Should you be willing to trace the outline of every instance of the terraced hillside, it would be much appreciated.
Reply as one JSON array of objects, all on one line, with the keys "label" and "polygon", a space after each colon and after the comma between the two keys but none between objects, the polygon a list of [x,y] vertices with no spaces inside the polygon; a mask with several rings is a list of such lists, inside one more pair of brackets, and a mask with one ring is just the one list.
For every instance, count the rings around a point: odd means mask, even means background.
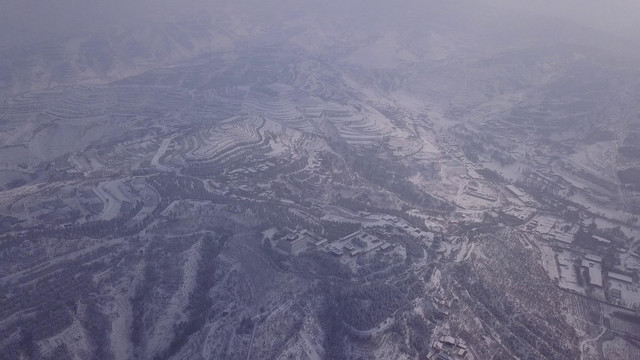
[{"label": "terraced hillside", "polygon": [[[535,42],[516,47],[494,45],[478,51],[481,34],[463,35],[434,27],[417,35],[406,30],[371,32],[367,21],[345,25],[352,37],[333,36],[297,24],[220,26],[203,36],[199,23],[187,32],[182,22],[167,36],[166,59],[157,50],[141,55],[149,68],[108,64],[96,81],[100,66],[70,67],[67,74],[45,86],[15,86],[21,90],[0,100],[0,358],[67,359],[421,359],[444,352],[456,359],[610,359],[608,348],[634,357],[638,352],[636,292],[640,267],[638,116],[638,69],[591,48],[572,44],[544,46]],[[238,44],[221,47],[209,42],[214,33]],[[321,36],[334,50],[317,49]],[[121,50],[115,38],[107,49]]]}]

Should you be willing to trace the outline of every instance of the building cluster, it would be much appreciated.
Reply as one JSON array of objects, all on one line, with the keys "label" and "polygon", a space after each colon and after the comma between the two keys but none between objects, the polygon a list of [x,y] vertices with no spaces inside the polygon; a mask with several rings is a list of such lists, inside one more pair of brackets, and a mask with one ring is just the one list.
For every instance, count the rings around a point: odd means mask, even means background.
[{"label": "building cluster", "polygon": [[[609,271],[603,263],[603,257],[591,254],[585,254],[585,250],[580,248],[580,244],[575,244],[574,241],[580,225],[569,223],[552,214],[538,213],[534,207],[536,202],[524,190],[512,185],[507,185],[506,189],[510,195],[521,201],[525,205],[514,205],[500,211],[505,218],[523,223],[522,230],[537,238],[545,240],[554,250],[542,261],[552,265],[546,266],[550,277],[557,279],[560,287],[576,293],[620,306],[632,310],[640,311],[640,286],[633,276],[633,269],[620,266]],[[612,241],[602,236],[592,235],[591,239],[602,247],[612,246]],[[553,179],[535,174],[540,180],[552,183],[561,191],[566,190]]]},{"label": "building cluster", "polygon": [[619,306],[635,310],[640,310],[640,286],[634,282],[633,277],[614,271],[603,271],[602,262],[602,257],[594,255],[586,254],[581,262],[581,267],[587,270],[588,274],[588,283],[596,289],[600,291],[605,291],[606,296],[606,300]]},{"label": "building cluster", "polygon": [[525,230],[529,231],[542,238],[559,242],[565,244],[569,244],[573,242],[579,227],[565,223],[554,217],[547,215],[539,215],[535,217],[526,225]]},{"label": "building cluster", "polygon": [[607,280],[608,298],[609,302],[613,303],[620,306],[638,311],[640,311],[640,286],[635,282],[631,276],[626,275],[610,271],[608,271],[607,274],[608,282]]},{"label": "building cluster", "polygon": [[296,256],[302,253],[312,246],[319,247],[327,243],[327,240],[320,237],[305,230],[294,232],[278,240],[276,244],[275,248],[287,255]]},{"label": "building cluster", "polygon": [[467,185],[465,188],[465,193],[469,195],[480,199],[489,201],[494,202],[498,201],[498,198],[489,193],[488,192],[487,190],[481,187],[471,186],[473,185]]},{"label": "building cluster", "polygon": [[601,262],[602,262],[602,258],[598,256],[592,255],[586,255],[581,264],[582,267],[588,269],[589,279],[589,283],[594,286],[603,287],[602,269]]},{"label": "building cluster", "polygon": [[535,209],[527,207],[520,207],[514,206],[506,209],[501,212],[508,217],[521,222],[524,222],[530,219],[535,213]]},{"label": "building cluster", "polygon": [[535,205],[535,202],[533,198],[528,194],[519,188],[513,185],[506,185],[506,188],[511,195],[515,196],[518,200],[527,205],[531,206]]},{"label": "building cluster", "polygon": [[383,241],[377,237],[362,231],[357,231],[342,238],[326,246],[325,250],[336,256],[348,255],[353,257],[359,254],[367,253],[375,250],[384,251],[394,247],[394,244]]},{"label": "building cluster", "polygon": [[432,360],[458,360],[467,359],[469,349],[465,342],[460,339],[457,339],[451,336],[441,336],[439,339],[434,341],[432,345],[432,349],[427,356],[427,359]]},{"label": "building cluster", "polygon": [[311,248],[323,250],[336,256],[340,256],[347,255],[353,257],[357,255],[375,251],[386,251],[394,248],[395,245],[384,241],[375,236],[359,230],[342,238],[332,242],[306,230],[303,230],[290,233],[276,242],[275,248],[286,255],[297,256]]}]

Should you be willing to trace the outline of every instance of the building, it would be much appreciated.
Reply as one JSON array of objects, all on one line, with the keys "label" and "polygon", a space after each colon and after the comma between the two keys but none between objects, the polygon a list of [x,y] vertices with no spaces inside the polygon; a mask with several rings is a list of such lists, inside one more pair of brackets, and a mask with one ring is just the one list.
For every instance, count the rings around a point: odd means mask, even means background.
[{"label": "building", "polygon": [[474,197],[489,201],[494,202],[498,200],[496,197],[490,195],[472,188],[467,188],[466,191],[467,194]]},{"label": "building", "polygon": [[607,244],[611,243],[611,241],[603,237],[595,235],[591,236],[596,240],[601,242]]},{"label": "building", "polygon": [[308,246],[307,238],[298,234],[293,233],[279,240],[276,245],[277,249],[289,255],[297,256],[298,255],[306,250]]},{"label": "building", "polygon": [[548,234],[555,225],[556,221],[554,218],[547,216],[539,216],[533,220],[533,221],[537,222],[536,223],[535,231],[542,235],[544,235]]},{"label": "building", "polygon": [[[575,234],[577,233],[578,227],[572,225],[567,223],[563,223],[556,221],[554,225],[550,231],[549,230],[548,236],[556,241],[568,244],[573,242],[575,238]],[[602,262],[601,258],[599,261],[595,260],[593,261]]]},{"label": "building", "polygon": [[451,336],[445,336],[440,339],[444,344],[451,346],[454,346],[456,343],[455,338],[454,338]]},{"label": "building", "polygon": [[609,277],[623,282],[629,283],[633,283],[633,281],[632,277],[626,275],[620,274],[613,272],[609,271],[608,274]]},{"label": "building", "polygon": [[318,247],[324,246],[324,245],[328,243],[328,240],[326,239],[322,239],[320,240],[316,242],[315,241],[315,246]]},{"label": "building", "polygon": [[622,293],[620,289],[619,289],[613,288],[615,289],[611,289],[610,293],[612,298],[617,300],[621,300],[622,296]]},{"label": "building", "polygon": [[602,287],[603,286],[602,277],[602,269],[600,263],[584,259],[582,262],[582,267],[588,268],[589,276],[589,281],[591,285]]},{"label": "building", "polygon": [[433,352],[432,350],[426,359],[445,360],[461,360],[466,358],[469,350],[463,339],[457,339],[452,336],[446,335],[448,336],[440,336],[438,340],[434,341],[432,346]]},{"label": "building", "polygon": [[518,188],[512,185],[507,185],[506,188],[508,191],[520,199],[526,197],[526,193],[521,190]]},{"label": "building", "polygon": [[512,207],[502,211],[503,214],[512,218],[519,221],[525,221],[529,219],[533,214],[534,216],[535,211],[534,209],[526,207]]}]

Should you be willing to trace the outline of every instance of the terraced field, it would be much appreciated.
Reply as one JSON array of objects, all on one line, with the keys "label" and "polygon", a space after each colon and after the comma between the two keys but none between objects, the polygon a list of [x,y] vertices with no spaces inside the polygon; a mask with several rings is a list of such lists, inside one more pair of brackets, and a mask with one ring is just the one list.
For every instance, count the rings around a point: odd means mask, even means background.
[{"label": "terraced field", "polygon": [[[604,358],[604,349],[626,347],[630,358],[636,356],[635,317],[612,315],[609,289],[585,286],[579,260],[598,253],[610,269],[634,275],[640,223],[634,202],[639,196],[631,180],[637,168],[637,70],[608,63],[581,45],[567,51],[542,43],[533,51],[513,49],[478,51],[474,41],[457,43],[439,29],[419,20],[421,32],[367,33],[368,20],[352,25],[331,19],[352,30],[335,36],[315,29],[306,33],[301,23],[253,27],[251,16],[234,25],[229,19],[203,35],[246,40],[222,49],[186,36],[206,17],[195,17],[175,27],[135,61],[153,61],[177,46],[188,54],[202,48],[200,56],[160,65],[127,75],[126,65],[119,79],[50,86],[0,99],[0,358],[51,359],[423,359],[438,350],[438,340],[453,335],[460,349],[468,349],[467,359],[545,359]],[[332,45],[318,53],[300,44],[316,34]],[[90,79],[95,66],[87,66],[86,73],[70,68],[72,80]],[[60,57],[61,47],[43,49],[46,56]],[[554,232],[541,233],[541,222],[550,222]],[[560,288],[569,278],[577,291]],[[430,39],[423,46],[406,38]],[[594,73],[589,83],[575,79]]]}]

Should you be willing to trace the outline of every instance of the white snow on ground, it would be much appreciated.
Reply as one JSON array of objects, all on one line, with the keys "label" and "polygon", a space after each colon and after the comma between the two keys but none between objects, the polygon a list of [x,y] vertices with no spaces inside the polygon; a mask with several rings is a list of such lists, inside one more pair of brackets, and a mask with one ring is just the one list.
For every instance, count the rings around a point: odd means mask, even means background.
[{"label": "white snow on ground", "polygon": [[440,270],[436,269],[433,273],[426,286],[429,289],[435,289],[439,287],[441,282],[442,276]]},{"label": "white snow on ground", "polygon": [[625,267],[627,271],[640,270],[640,257],[633,255],[629,253],[624,253],[626,254],[621,254],[620,257],[621,264]]},{"label": "white snow on ground", "polygon": [[294,358],[298,359],[319,360],[324,358],[323,343],[324,339],[322,330],[318,324],[316,319],[311,317],[305,317],[301,330],[295,338],[295,340],[290,342],[285,351],[280,354],[277,359],[285,360]]},{"label": "white snow on ground", "polygon": [[[611,219],[613,219],[617,222],[615,222],[600,218],[595,218],[594,221],[598,228],[602,229],[613,228],[619,228],[625,236],[632,238],[638,238],[639,232],[637,229],[624,225],[620,225],[617,221],[623,221],[628,224],[634,223],[632,221],[628,221],[626,217],[618,218],[619,219],[608,217]],[[637,215],[633,215],[629,214],[628,217],[637,217]]]},{"label": "white snow on ground", "polygon": [[77,139],[83,139],[82,128],[78,126],[53,124],[35,133],[29,144],[29,148],[32,153],[40,159],[51,160],[68,152],[82,150],[84,146]]},{"label": "white snow on ground", "polygon": [[371,358],[374,359],[384,359],[405,360],[414,359],[404,352],[400,350],[398,342],[394,340],[390,334],[383,334],[379,342],[380,345],[376,348]]},{"label": "white snow on ground", "polygon": [[0,191],[0,206],[3,208],[8,206],[15,202],[15,199],[18,199],[32,195],[44,189],[41,185],[25,185],[10,190]]},{"label": "white snow on ground", "polygon": [[109,220],[118,216],[122,202],[127,201],[133,197],[127,190],[123,180],[115,180],[113,181],[105,181],[98,184],[93,190],[96,195],[100,198],[104,205],[99,219],[105,220]]},{"label": "white snow on ground", "polygon": [[377,217],[371,219],[363,217],[348,210],[340,207],[330,205],[322,208],[325,213],[325,215],[320,219],[324,220],[343,221],[349,221],[361,223],[365,226],[378,226],[386,224],[387,222],[383,222]]},{"label": "white snow on ground", "polygon": [[150,333],[153,334],[149,339],[147,346],[148,349],[164,349],[170,342],[173,337],[173,325],[181,320],[185,317],[184,311],[189,303],[189,297],[195,286],[195,281],[199,258],[198,254],[202,244],[199,241],[183,254],[181,254],[186,260],[183,270],[183,281],[179,290],[174,293],[169,303],[162,316],[154,325]]},{"label": "white snow on ground", "polygon": [[475,242],[471,243],[466,240],[465,240],[456,256],[455,262],[459,262],[468,260],[475,249],[476,245],[476,243]]},{"label": "white snow on ground", "polygon": [[279,230],[275,227],[272,227],[262,232],[263,237],[264,239],[268,239],[270,240],[278,231]]},{"label": "white snow on ground", "polygon": [[26,146],[22,145],[8,146],[9,143],[3,141],[2,137],[0,137],[0,144],[5,144],[0,149],[0,169],[15,170],[19,170],[18,165],[34,162],[38,160],[29,150]]},{"label": "white snow on ground", "polygon": [[601,178],[604,178],[611,181],[617,181],[615,168],[618,143],[611,141],[609,142],[600,142],[582,147],[582,151],[578,151],[569,156],[569,160],[575,165],[586,171],[594,174]]},{"label": "white snow on ground", "polygon": [[70,326],[58,334],[37,343],[42,357],[46,357],[60,345],[64,345],[67,349],[73,359],[85,359],[90,358],[90,354],[88,351],[92,348],[90,341],[85,332],[83,327],[77,319]]},{"label": "white snow on ground", "polygon": [[585,290],[583,286],[578,285],[577,280],[576,272],[574,268],[574,264],[575,258],[572,254],[566,251],[558,252],[559,276],[559,286],[566,289],[570,290],[583,295],[586,295]]},{"label": "white snow on ground", "polygon": [[549,276],[553,280],[561,278],[558,272],[558,265],[555,258],[555,253],[551,247],[537,242],[535,244],[540,251],[541,255],[541,259],[542,265]]},{"label": "white snow on ground", "polygon": [[636,284],[631,284],[621,281],[609,277],[608,281],[609,285],[609,289],[618,289],[621,293],[621,298],[620,302],[624,307],[635,309],[640,308],[640,287]]},{"label": "white snow on ground", "polygon": [[302,338],[304,345],[304,349],[306,354],[310,360],[320,360],[323,358],[320,354],[322,353],[322,344],[319,340],[319,337],[315,336],[315,337],[308,331],[303,331],[299,334]]},{"label": "white snow on ground", "polygon": [[58,120],[51,124],[43,127],[35,132],[29,141],[28,145],[30,152],[42,160],[52,160],[67,153],[84,150],[88,145],[102,142],[119,135],[124,131],[116,122],[108,121],[103,117],[99,117],[87,118],[80,123],[72,119],[66,120]]},{"label": "white snow on ground", "polygon": [[[110,348],[116,360],[125,360],[133,358],[133,349],[130,334],[133,316],[130,300],[134,294],[137,284],[143,280],[144,272],[146,265],[145,261],[140,261],[130,275],[124,278],[118,285],[111,289],[113,299],[107,307],[110,317],[114,318],[111,324],[110,339]],[[143,251],[148,250],[145,246]]]},{"label": "white snow on ground", "polygon": [[[419,173],[407,179],[418,186],[423,188],[429,193],[435,196],[449,200],[452,203],[464,209],[472,210],[491,209],[498,207],[501,203],[498,194],[481,180],[473,180],[469,178],[464,167],[455,162],[449,162],[440,165],[440,181],[434,186],[433,181],[426,179]],[[481,198],[478,195],[487,198]]]},{"label": "white snow on ground", "polygon": [[606,360],[629,359],[638,359],[640,356],[640,349],[636,347],[632,344],[626,341],[621,337],[616,337],[615,339],[603,342],[602,345],[602,351],[604,354]]},{"label": "white snow on ground", "polygon": [[464,259],[465,261],[470,259],[471,255],[473,254],[476,247],[477,243],[474,242],[471,246],[469,250],[468,250],[466,255]]},{"label": "white snow on ground", "polygon": [[156,167],[158,170],[163,171],[169,172],[174,171],[174,169],[163,164],[159,163],[160,158],[165,154],[167,150],[170,143],[171,143],[175,136],[163,139],[162,143],[154,156],[151,161],[152,166]]},{"label": "white snow on ground", "polygon": [[69,156],[68,161],[70,165],[80,172],[87,172],[93,170],[91,166],[91,162],[83,156],[79,154],[73,154]]},{"label": "white snow on ground", "polygon": [[111,323],[111,330],[110,334],[111,344],[111,350],[116,360],[124,360],[129,359],[132,355],[131,343],[129,340],[130,324],[130,320],[133,316],[129,300],[130,293],[126,293],[116,292],[116,298],[115,298],[112,306],[114,307],[115,317]]},{"label": "white snow on ground", "polygon": [[455,262],[459,262],[463,260],[466,257],[467,253],[471,247],[471,245],[466,239],[461,245],[456,255]]}]

